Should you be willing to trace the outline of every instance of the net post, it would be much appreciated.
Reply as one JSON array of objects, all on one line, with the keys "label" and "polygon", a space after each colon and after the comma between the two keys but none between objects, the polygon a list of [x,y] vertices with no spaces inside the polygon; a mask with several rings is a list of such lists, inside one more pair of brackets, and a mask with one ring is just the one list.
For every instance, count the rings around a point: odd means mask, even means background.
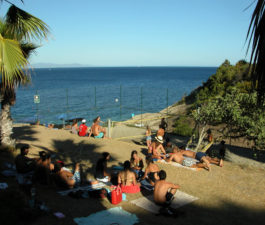
[{"label": "net post", "polygon": [[108,138],[111,138],[111,119],[108,119],[108,136],[107,134]]}]

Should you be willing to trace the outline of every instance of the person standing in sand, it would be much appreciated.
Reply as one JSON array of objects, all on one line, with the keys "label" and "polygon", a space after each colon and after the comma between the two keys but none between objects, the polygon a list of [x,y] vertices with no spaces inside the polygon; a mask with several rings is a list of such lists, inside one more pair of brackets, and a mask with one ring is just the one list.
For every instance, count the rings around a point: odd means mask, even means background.
[{"label": "person standing in sand", "polygon": [[106,138],[106,132],[105,127],[104,129],[101,125],[100,127],[100,117],[96,117],[98,118],[95,118],[91,127],[91,129],[88,137],[90,137],[93,133],[94,138]]},{"label": "person standing in sand", "polygon": [[146,129],[146,143],[148,148],[151,144],[151,139],[152,141],[151,134],[151,130],[149,126],[147,126]]},{"label": "person standing in sand", "polygon": [[158,174],[160,180],[159,180],[155,183],[154,192],[154,199],[155,203],[161,206],[168,207],[169,207],[173,199],[176,192],[180,187],[179,185],[171,183],[166,181],[166,172],[163,170],[161,170]]}]

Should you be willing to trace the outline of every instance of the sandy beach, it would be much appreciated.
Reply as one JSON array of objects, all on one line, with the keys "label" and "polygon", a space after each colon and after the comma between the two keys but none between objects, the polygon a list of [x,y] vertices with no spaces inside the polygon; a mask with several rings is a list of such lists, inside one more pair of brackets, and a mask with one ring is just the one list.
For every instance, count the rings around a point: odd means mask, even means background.
[{"label": "sandy beach", "polygon": [[[177,219],[173,218],[164,219],[164,217],[158,217],[151,213],[141,208],[130,203],[129,201],[142,197],[143,193],[133,194],[127,194],[127,201],[121,203],[122,208],[127,211],[136,214],[140,220],[140,224],[170,224],[178,222],[180,224],[193,224],[198,221],[201,224],[240,224],[258,224],[262,224],[265,218],[265,198],[264,191],[265,181],[264,174],[265,170],[261,168],[241,165],[226,161],[223,168],[213,165],[211,173],[205,170],[195,171],[175,167],[171,165],[160,163],[156,163],[160,168],[166,170],[169,181],[176,183],[180,185],[180,190],[188,194],[199,198],[198,200],[181,208],[186,214],[185,216]],[[103,151],[108,151],[111,155],[111,160],[108,166],[119,165],[129,158],[132,150],[137,150],[143,159],[147,150],[145,146],[138,143],[120,141],[111,139],[99,140],[92,138],[81,137],[71,134],[69,130],[61,130],[51,129],[41,126],[21,125],[14,126],[14,135],[17,140],[18,146],[25,143],[30,144],[30,157],[37,157],[39,151],[46,151],[51,152],[53,156],[53,160],[62,160],[67,163],[79,162],[84,165],[84,169],[87,179],[93,178],[94,169],[93,166]],[[104,209],[114,207],[107,199],[102,200],[88,199],[74,199],[68,196],[64,197],[57,194],[54,187],[38,186],[38,192],[39,198],[46,203],[49,208],[58,211],[63,212],[67,217],[62,220],[58,220],[51,215],[47,215],[40,220],[36,220],[33,224],[75,224],[72,218],[83,216],[87,216],[93,213]],[[9,180],[11,186],[17,186],[15,182]]]}]

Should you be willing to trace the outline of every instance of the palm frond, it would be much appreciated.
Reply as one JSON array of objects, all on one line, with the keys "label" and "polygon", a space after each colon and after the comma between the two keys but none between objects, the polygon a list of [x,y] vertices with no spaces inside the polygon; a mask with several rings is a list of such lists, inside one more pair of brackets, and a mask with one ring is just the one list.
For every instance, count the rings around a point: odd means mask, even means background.
[{"label": "palm frond", "polygon": [[33,52],[34,54],[35,52],[35,48],[36,50],[39,46],[36,45],[32,43],[21,43],[20,45],[24,56],[27,60]]},{"label": "palm frond", "polygon": [[34,16],[13,5],[9,8],[5,19],[8,26],[9,30],[17,40],[23,40],[29,41],[33,39],[38,40],[43,39],[41,38],[46,38],[49,33],[49,29],[48,25],[41,20]]},{"label": "palm frond", "polygon": [[0,35],[0,63],[1,83],[5,86],[11,86],[15,85],[13,84],[15,80],[22,80],[23,78],[23,69],[28,65],[28,61],[27,60],[24,56],[19,44],[17,41],[3,38],[1,34]]},{"label": "palm frond", "polygon": [[258,95],[258,103],[260,103],[264,102],[265,94],[265,68],[264,64],[265,54],[265,16],[264,12],[265,6],[265,0],[258,0],[252,16],[247,34],[247,39],[249,39],[249,41],[247,51],[249,50],[251,42],[252,44],[250,63],[250,70],[253,86],[257,91]]}]

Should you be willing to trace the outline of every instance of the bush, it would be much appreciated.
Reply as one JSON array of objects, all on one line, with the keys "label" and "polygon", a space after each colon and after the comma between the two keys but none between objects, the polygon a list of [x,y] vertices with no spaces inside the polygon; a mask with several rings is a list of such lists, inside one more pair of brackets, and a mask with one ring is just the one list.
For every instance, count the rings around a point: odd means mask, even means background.
[{"label": "bush", "polygon": [[178,135],[185,136],[191,136],[192,134],[193,129],[192,124],[193,124],[190,117],[183,115],[181,116],[175,121],[174,126],[173,133]]}]

